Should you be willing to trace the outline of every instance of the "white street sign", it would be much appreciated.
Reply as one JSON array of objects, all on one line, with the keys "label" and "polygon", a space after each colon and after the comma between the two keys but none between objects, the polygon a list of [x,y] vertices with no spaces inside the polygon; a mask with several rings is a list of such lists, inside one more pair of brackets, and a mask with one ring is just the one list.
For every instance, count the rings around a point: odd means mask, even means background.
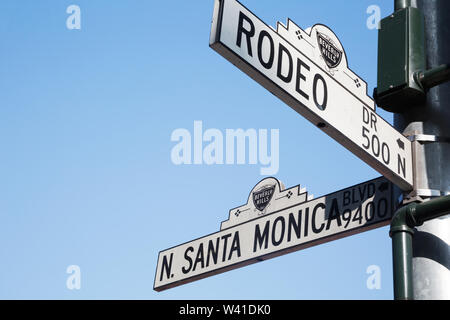
[{"label": "white street sign", "polygon": [[412,189],[413,179],[411,142],[376,113],[374,102],[367,94],[367,84],[349,69],[345,52],[338,38],[328,27],[318,24],[304,31],[289,19],[286,27],[279,22],[276,30],[268,26],[236,0],[215,0],[215,4],[210,43],[211,47],[291,107],[406,192]]},{"label": "white street sign", "polygon": [[158,258],[154,286],[154,290],[160,291],[251,264],[323,243],[386,225],[391,219],[394,211],[392,185],[386,178],[382,177],[315,199],[310,198],[305,190],[297,186],[287,189],[276,179],[271,177],[262,180],[251,191],[246,204],[230,210],[228,220],[221,223],[221,231],[160,252]]}]

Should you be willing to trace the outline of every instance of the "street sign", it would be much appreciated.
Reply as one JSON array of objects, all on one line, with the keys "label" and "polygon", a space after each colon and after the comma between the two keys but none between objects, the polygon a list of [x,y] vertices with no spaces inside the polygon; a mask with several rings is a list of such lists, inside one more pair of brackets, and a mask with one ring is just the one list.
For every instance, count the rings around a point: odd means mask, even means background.
[{"label": "street sign", "polygon": [[275,178],[269,177],[259,182],[253,189],[244,205],[230,210],[228,220],[222,222],[220,231],[163,251],[159,253],[153,290],[160,291],[278,256],[383,226],[389,223],[393,214],[393,186],[386,178],[382,177],[315,199],[308,195],[307,191],[299,186],[285,189],[282,183]]},{"label": "street sign", "polygon": [[367,83],[349,69],[345,52],[338,38],[328,27],[318,24],[304,31],[289,19],[286,27],[278,22],[276,30],[266,24],[236,0],[215,0],[215,4],[210,43],[212,48],[292,108],[406,192],[413,187],[413,175],[411,142],[376,113],[374,102],[367,94]]}]

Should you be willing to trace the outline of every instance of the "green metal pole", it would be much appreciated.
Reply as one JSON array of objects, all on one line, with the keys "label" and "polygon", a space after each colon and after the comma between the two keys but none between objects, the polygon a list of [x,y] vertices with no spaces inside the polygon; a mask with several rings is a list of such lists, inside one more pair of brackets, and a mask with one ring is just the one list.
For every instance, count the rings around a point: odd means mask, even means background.
[{"label": "green metal pole", "polygon": [[411,219],[409,218],[411,205],[399,209],[395,214],[391,222],[390,235],[392,239],[393,274],[394,298],[396,300],[413,300],[413,285],[412,254],[412,239],[414,231],[411,226]]},{"label": "green metal pole", "polygon": [[393,233],[392,238],[393,269],[394,273],[394,300],[412,300],[413,298],[412,257],[412,233],[404,231],[405,232],[397,232]]},{"label": "green metal pole", "polygon": [[[414,180],[414,188],[411,192],[402,194],[406,203],[415,201],[423,202],[425,206],[412,205],[398,211],[403,214],[403,219],[394,219],[390,229],[393,242],[394,280],[396,298],[410,298],[410,288],[414,286],[413,299],[450,299],[450,278],[449,274],[450,254],[447,240],[450,234],[450,215],[436,219],[432,217],[449,214],[449,210],[445,209],[448,198],[439,198],[434,202],[434,198],[450,194],[450,65],[450,0],[394,0],[395,13],[382,20],[379,38],[378,67],[378,84],[374,97],[379,107],[394,113],[394,127],[412,140]],[[410,256],[410,248],[409,243],[412,238],[412,263],[414,270],[412,277],[413,285],[409,285],[411,276],[401,268],[411,270],[410,265],[406,258]],[[410,228],[415,235],[405,229],[397,227],[402,225]],[[395,58],[406,55],[404,61]]]},{"label": "green metal pole", "polygon": [[[450,136],[450,82],[445,82],[427,90],[426,104],[412,108],[408,111],[400,115],[394,115],[394,126],[407,135],[412,134],[434,135],[437,142],[427,143],[414,142],[416,150],[414,155],[415,177],[415,186],[416,190],[426,189],[433,190],[429,197],[424,196],[424,199],[450,194],[450,144],[447,140]],[[450,235],[450,215],[439,219],[433,219],[416,228],[413,244],[413,265],[414,299],[450,299],[450,253],[448,242]],[[450,0],[417,0],[417,6],[424,15],[425,35],[426,66],[425,70],[431,70],[450,63]],[[445,76],[443,69],[441,75]],[[434,75],[431,78],[434,83]]]}]

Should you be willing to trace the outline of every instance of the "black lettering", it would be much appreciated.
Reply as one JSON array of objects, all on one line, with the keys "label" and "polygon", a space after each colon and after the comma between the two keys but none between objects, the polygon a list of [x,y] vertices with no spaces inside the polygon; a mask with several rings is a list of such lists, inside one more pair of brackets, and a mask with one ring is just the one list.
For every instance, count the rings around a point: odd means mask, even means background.
[{"label": "black lettering", "polygon": [[334,198],[332,202],[328,219],[327,223],[326,230],[329,230],[332,220],[337,220],[337,223],[340,228],[341,224],[341,214],[340,214],[338,202],[336,198]]},{"label": "black lettering", "polygon": [[[366,194],[366,189],[367,185],[364,185],[362,189],[362,192],[361,190],[361,186],[358,187],[359,191],[360,200],[362,201],[364,200],[365,192]],[[355,201],[354,203],[356,203]]]},{"label": "black lettering", "polygon": [[202,242],[199,246],[197,253],[196,259],[194,263],[194,265],[192,271],[195,271],[198,263],[201,263],[201,267],[203,270],[204,266],[204,255],[203,248],[203,244]]},{"label": "black lettering", "polygon": [[[286,83],[288,83],[292,80],[293,70],[293,60],[291,55],[287,48],[285,47],[280,43],[279,46],[278,58],[277,75],[280,79]],[[289,63],[288,68],[288,72],[287,76],[282,75],[283,57],[283,52],[288,57],[288,61]]]},{"label": "black lettering", "polygon": [[227,234],[221,237],[222,240],[224,240],[223,251],[222,262],[225,262],[227,249],[227,244],[228,238],[232,237],[231,236],[231,232],[230,234]]},{"label": "black lettering", "polygon": [[326,206],[322,203],[318,203],[314,208],[313,210],[312,217],[312,229],[315,234],[320,233],[323,229],[325,225],[324,221],[318,229],[316,226],[316,214],[318,209],[321,208],[325,210]]},{"label": "black lettering", "polygon": [[[272,231],[272,243],[275,247],[276,246],[280,245],[283,240],[285,231],[285,221],[283,216],[279,216],[281,217],[276,218],[273,224]],[[277,227],[279,221],[281,225],[281,230],[280,235],[278,240],[275,240]]]},{"label": "black lettering", "polygon": [[304,67],[308,72],[310,69],[310,67],[301,60],[297,58],[297,70],[296,87],[296,91],[306,99],[309,100],[309,95],[308,95],[303,91],[301,90],[300,85],[301,80],[305,81],[306,80],[306,76],[300,71],[302,71],[301,68]]},{"label": "black lettering", "polygon": [[371,129],[372,127],[376,130],[374,131],[377,132],[376,124],[377,120],[376,115],[373,113],[371,113]]},{"label": "black lettering", "polygon": [[382,146],[382,156],[383,162],[387,165],[389,164],[390,160],[390,151],[388,145],[385,143],[383,143]]},{"label": "black lettering", "polygon": [[380,142],[378,137],[374,134],[372,137],[372,151],[374,155],[374,156],[378,158],[380,154]]},{"label": "black lettering", "polygon": [[[272,38],[268,32],[266,31],[262,31],[259,35],[258,44],[258,57],[260,62],[262,66],[268,69],[272,68],[274,59],[274,43]],[[262,45],[263,47],[263,43],[264,39],[265,38],[269,39],[270,49],[269,58],[267,62],[265,62],[262,56],[263,50]]]},{"label": "black lettering", "polygon": [[306,237],[308,236],[309,214],[309,208],[308,206],[305,210],[305,219],[304,236]]},{"label": "black lettering", "polygon": [[369,119],[370,114],[369,116],[369,111],[367,110],[365,106],[363,106],[363,121],[365,124],[369,124],[370,118]]},{"label": "black lettering", "polygon": [[354,216],[353,217],[352,222],[358,221],[359,223],[360,224],[361,224],[363,219],[362,218],[362,205],[359,205],[356,211]]},{"label": "black lettering", "polygon": [[234,236],[230,252],[228,258],[229,261],[232,258],[234,251],[237,251],[237,257],[239,257],[241,256],[240,243],[239,237],[239,233],[240,232],[236,231]]},{"label": "black lettering", "polygon": [[365,127],[363,125],[362,129],[362,133],[363,139],[364,137],[367,142],[367,145],[365,145],[364,142],[362,146],[366,149],[369,149],[370,145],[370,141],[368,136],[367,133],[369,133],[369,130]]},{"label": "black lettering", "polygon": [[356,200],[355,193],[355,189],[352,189],[352,203],[354,204],[359,202],[357,198]]},{"label": "black lettering", "polygon": [[171,253],[170,256],[169,262],[167,261],[167,257],[165,254],[163,258],[161,272],[160,277],[160,281],[162,281],[164,273],[165,270],[166,274],[166,278],[169,279],[171,275],[171,270],[173,257],[173,253]]},{"label": "black lettering", "polygon": [[[327,90],[327,86],[325,80],[320,74],[316,74],[314,78],[313,85],[313,97],[315,104],[318,109],[323,111],[324,110],[326,109],[328,96]],[[317,82],[320,80],[323,84],[323,100],[321,104],[318,103],[317,98]]]},{"label": "black lettering", "polygon": [[[240,12],[237,33],[237,38],[236,45],[241,48],[242,36],[244,33],[246,36],[247,47],[248,51],[248,55],[252,57],[252,50],[250,38],[254,36],[255,34],[255,27],[252,21],[242,12]],[[244,27],[244,20],[247,21],[250,26],[250,30],[246,30]]]},{"label": "black lettering", "polygon": [[297,239],[300,239],[301,237],[301,226],[302,210],[299,210],[298,212],[297,221],[295,218],[293,213],[291,213],[289,214],[288,225],[288,234],[287,241],[290,242],[291,240],[291,233],[294,229]]},{"label": "black lettering", "polygon": [[215,264],[217,264],[218,254],[220,237],[219,236],[216,240],[216,244],[214,248],[214,244],[212,240],[209,240],[208,246],[207,257],[206,267],[208,267],[210,263],[210,257],[212,257],[214,265]]},{"label": "black lettering", "polygon": [[254,244],[253,248],[253,252],[256,252],[257,248],[257,244],[259,245],[259,249],[261,249],[264,241],[264,248],[267,249],[268,245],[269,232],[270,224],[270,220],[268,220],[265,225],[263,233],[261,235],[259,224],[256,225],[255,230]]},{"label": "black lettering", "polygon": [[183,265],[182,271],[185,275],[186,274],[191,271],[193,261],[192,261],[191,257],[188,254],[188,252],[194,252],[194,248],[191,246],[187,248],[184,255],[185,260],[188,261],[189,265],[186,269]]},{"label": "black lettering", "polygon": [[[375,205],[373,201],[370,201],[365,208],[365,218],[367,222],[369,222],[375,218]],[[371,213],[369,217],[368,212],[372,212]],[[368,208],[370,207],[371,209]]]},{"label": "black lettering", "polygon": [[350,191],[344,191],[343,196],[343,205],[346,206],[350,204],[351,202],[350,195]]}]

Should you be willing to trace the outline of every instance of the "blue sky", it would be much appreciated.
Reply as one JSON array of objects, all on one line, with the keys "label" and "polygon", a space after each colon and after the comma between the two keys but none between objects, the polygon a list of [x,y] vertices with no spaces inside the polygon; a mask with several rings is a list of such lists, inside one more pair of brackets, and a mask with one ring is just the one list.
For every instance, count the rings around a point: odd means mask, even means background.
[{"label": "blue sky", "polygon": [[[243,204],[254,185],[261,180],[260,165],[175,165],[171,160],[171,151],[175,144],[170,138],[174,129],[185,128],[192,133],[195,119],[202,121],[204,129],[280,129],[280,168],[275,176],[288,187],[300,184],[317,197],[378,177],[377,173],[208,47],[213,1],[75,0],[5,0],[0,2],[0,180],[0,299],[392,299],[391,241],[386,227],[293,253],[158,293],[152,290],[158,251],[220,230],[220,222],[227,218],[229,209]],[[369,5],[379,5],[382,18],[393,11],[392,0],[310,1],[241,0],[244,4],[270,26],[290,18],[304,29],[318,23],[326,24],[336,33],[345,48],[350,68],[368,82],[370,95],[376,83],[377,32],[366,27]],[[81,30],[69,30],[66,26],[67,6],[77,4],[81,10]],[[66,286],[68,265],[78,265],[81,270],[81,290],[69,290]],[[375,264],[381,268],[381,290],[368,290],[366,268]],[[390,122],[393,116],[377,108],[380,115]]]}]

